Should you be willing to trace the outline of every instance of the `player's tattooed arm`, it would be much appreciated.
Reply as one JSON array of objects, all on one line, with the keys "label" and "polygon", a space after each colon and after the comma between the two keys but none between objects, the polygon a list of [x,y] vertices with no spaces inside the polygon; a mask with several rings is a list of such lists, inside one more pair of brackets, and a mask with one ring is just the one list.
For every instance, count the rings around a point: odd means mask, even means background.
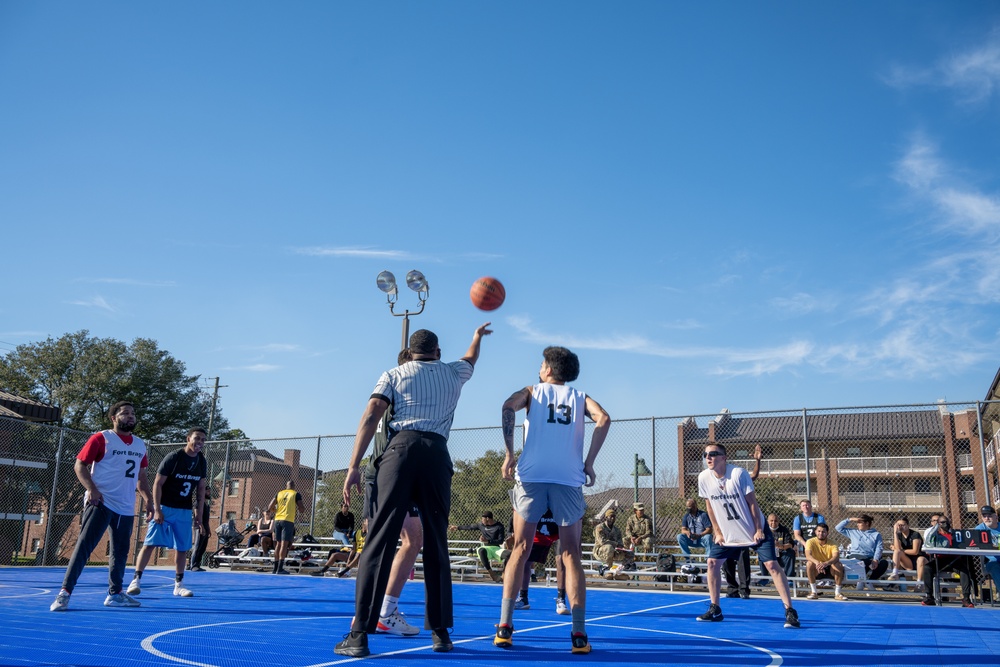
[{"label": "player's tattooed arm", "polygon": [[502,410],[502,431],[506,448],[508,452],[513,453],[513,435],[515,423],[515,410],[505,406]]},{"label": "player's tattooed arm", "polygon": [[505,458],[502,468],[502,477],[507,480],[513,479],[515,466],[513,438],[515,423],[515,414],[517,410],[528,407],[531,394],[530,386],[513,393],[503,404],[501,418],[502,431],[506,452]]}]

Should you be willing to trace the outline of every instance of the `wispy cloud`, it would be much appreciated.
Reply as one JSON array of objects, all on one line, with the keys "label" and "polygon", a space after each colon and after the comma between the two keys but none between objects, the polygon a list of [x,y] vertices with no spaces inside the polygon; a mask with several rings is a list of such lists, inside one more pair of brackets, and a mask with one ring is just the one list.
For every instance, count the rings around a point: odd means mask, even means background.
[{"label": "wispy cloud", "polygon": [[146,281],[129,278],[77,278],[76,282],[103,284],[115,284],[145,287],[173,287],[177,285],[176,281],[169,280],[159,281]]},{"label": "wispy cloud", "polygon": [[112,313],[117,313],[118,309],[112,305],[102,296],[96,296],[89,299],[75,300],[67,302],[71,305],[93,308],[97,308]]},{"label": "wispy cloud", "polygon": [[259,363],[260,364],[255,364],[240,366],[233,366],[223,367],[219,370],[230,371],[266,372],[279,371],[282,367],[278,365]]},{"label": "wispy cloud", "polygon": [[694,319],[690,319],[678,320],[661,324],[662,328],[670,330],[691,330],[705,328],[704,324]]},{"label": "wispy cloud", "polygon": [[267,343],[269,344],[253,345],[248,345],[238,346],[238,349],[266,352],[292,352],[302,350],[301,346],[297,344],[279,343]]},{"label": "wispy cloud", "polygon": [[410,252],[401,250],[385,250],[373,248],[355,247],[336,247],[313,246],[309,247],[300,247],[291,249],[293,253],[302,255],[320,257],[337,257],[383,259],[408,259],[414,257]]},{"label": "wispy cloud", "polygon": [[773,297],[769,302],[772,307],[787,316],[799,316],[818,311],[828,311],[833,309],[834,305],[834,300],[828,298],[820,299],[808,293],[800,292],[788,297]]},{"label": "wispy cloud", "polygon": [[951,89],[959,94],[961,102],[968,104],[980,103],[989,100],[1000,87],[1000,29],[994,29],[983,44],[943,58],[929,66],[910,66],[896,65],[882,78],[887,84],[899,89],[905,89],[915,87],[930,87]]}]

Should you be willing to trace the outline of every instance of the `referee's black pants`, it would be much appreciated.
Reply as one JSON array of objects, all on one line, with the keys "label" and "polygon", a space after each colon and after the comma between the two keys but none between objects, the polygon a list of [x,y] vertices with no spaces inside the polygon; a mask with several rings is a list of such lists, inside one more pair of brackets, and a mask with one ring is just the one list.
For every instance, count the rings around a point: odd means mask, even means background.
[{"label": "referee's black pants", "polygon": [[435,433],[416,431],[401,431],[393,436],[385,452],[375,463],[376,475],[372,494],[368,534],[360,560],[356,585],[356,613],[352,631],[375,632],[399,537],[406,515],[415,504],[419,510],[424,535],[423,564],[426,593],[425,629],[453,628],[452,583],[447,538],[453,468],[446,439]]}]

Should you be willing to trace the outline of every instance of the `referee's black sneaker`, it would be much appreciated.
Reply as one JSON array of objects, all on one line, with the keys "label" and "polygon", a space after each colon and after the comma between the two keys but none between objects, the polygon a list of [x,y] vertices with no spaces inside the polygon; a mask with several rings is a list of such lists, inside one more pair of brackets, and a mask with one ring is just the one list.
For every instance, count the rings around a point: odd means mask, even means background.
[{"label": "referee's black sneaker", "polygon": [[793,607],[787,607],[785,611],[785,619],[784,628],[799,628],[800,624],[797,613]]},{"label": "referee's black sneaker", "polygon": [[720,607],[716,604],[711,604],[707,612],[696,617],[696,621],[704,621],[715,622],[723,620],[723,615]]},{"label": "referee's black sneaker", "polygon": [[367,633],[363,632],[352,631],[345,635],[343,640],[336,645],[334,651],[336,654],[354,657],[364,657],[369,655],[368,640]]},{"label": "referee's black sneaker", "polygon": [[454,646],[451,640],[447,629],[443,628],[431,630],[432,644],[432,650],[436,652],[447,652],[452,650]]}]

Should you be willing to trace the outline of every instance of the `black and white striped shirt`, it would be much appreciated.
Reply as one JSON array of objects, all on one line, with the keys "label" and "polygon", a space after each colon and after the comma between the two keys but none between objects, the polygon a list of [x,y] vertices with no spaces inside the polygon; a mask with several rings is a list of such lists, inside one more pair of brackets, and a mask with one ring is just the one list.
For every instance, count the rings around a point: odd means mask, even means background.
[{"label": "black and white striped shirt", "polygon": [[393,407],[395,412],[389,426],[395,431],[410,430],[433,432],[448,438],[453,420],[454,413],[464,384],[473,376],[473,365],[464,359],[455,362],[427,361],[411,361],[389,370],[382,374],[371,396],[385,398]]}]

